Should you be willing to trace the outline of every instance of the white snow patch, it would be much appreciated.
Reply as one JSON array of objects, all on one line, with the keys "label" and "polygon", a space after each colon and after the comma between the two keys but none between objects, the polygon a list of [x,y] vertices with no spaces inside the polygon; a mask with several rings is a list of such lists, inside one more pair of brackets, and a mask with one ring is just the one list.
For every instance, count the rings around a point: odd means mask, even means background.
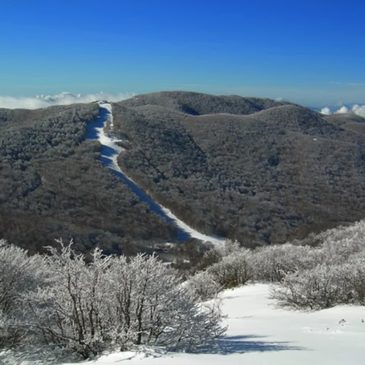
[{"label": "white snow patch", "polygon": [[310,364],[333,365],[359,365],[364,363],[365,349],[365,308],[358,306],[341,306],[316,312],[304,312],[277,308],[274,301],[269,299],[270,287],[265,284],[253,284],[226,291],[221,295],[223,312],[227,317],[225,321],[228,326],[227,334],[220,342],[221,352],[211,349],[198,354],[178,353],[163,354],[156,357],[135,353],[117,353],[103,356],[95,361],[82,362],[81,364],[106,365],[118,364],[135,365],[263,365],[306,365]]},{"label": "white snow patch", "polygon": [[[142,349],[138,352],[120,352],[106,354],[94,360],[77,362],[68,359],[61,365],[188,365],[306,365],[310,364],[331,365],[360,365],[364,363],[365,349],[365,307],[345,305],[315,312],[309,312],[290,310],[278,308],[274,301],[270,299],[270,286],[266,284],[251,284],[235,289],[227,290],[220,295],[223,313],[226,317],[225,322],[228,327],[226,336],[220,340],[218,348],[208,348],[198,354],[184,353],[163,353],[152,349],[148,350]],[[44,355],[41,350],[30,359],[18,355],[16,350],[12,351],[0,352],[0,364],[9,365],[41,365],[56,364],[48,358],[47,362],[39,360],[36,355]]]}]

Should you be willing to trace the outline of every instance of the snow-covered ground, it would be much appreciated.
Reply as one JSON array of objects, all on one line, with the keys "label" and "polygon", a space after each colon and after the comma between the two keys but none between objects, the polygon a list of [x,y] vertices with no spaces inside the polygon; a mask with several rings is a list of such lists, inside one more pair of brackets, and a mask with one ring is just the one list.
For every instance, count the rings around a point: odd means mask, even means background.
[{"label": "snow-covered ground", "polygon": [[[224,243],[224,239],[206,235],[198,231],[184,222],[174,215],[172,211],[155,201],[145,192],[138,185],[134,180],[123,171],[121,169],[117,162],[118,155],[124,150],[118,144],[119,141],[113,137],[113,121],[112,108],[111,104],[104,102],[100,102],[99,104],[102,111],[101,116],[102,120],[100,122],[96,121],[96,123],[89,123],[87,138],[93,140],[98,140],[102,146],[101,151],[101,162],[107,167],[126,185],[143,201],[157,214],[176,225],[180,231],[180,236],[184,241],[190,237],[195,238],[204,242],[210,242],[217,245]],[[109,124],[109,133],[106,133],[104,128],[107,123]]]},{"label": "snow-covered ground", "polygon": [[119,364],[134,365],[242,365],[276,365],[360,365],[365,363],[365,307],[355,306],[341,306],[316,312],[306,312],[287,310],[277,308],[274,301],[269,298],[269,286],[264,284],[252,284],[222,293],[222,310],[227,317],[225,321],[228,326],[227,334],[219,343],[218,347],[214,349],[208,349],[197,354],[180,353],[158,354],[146,356],[141,353],[117,353],[103,356],[94,361],[89,361],[79,365],[115,365]]}]

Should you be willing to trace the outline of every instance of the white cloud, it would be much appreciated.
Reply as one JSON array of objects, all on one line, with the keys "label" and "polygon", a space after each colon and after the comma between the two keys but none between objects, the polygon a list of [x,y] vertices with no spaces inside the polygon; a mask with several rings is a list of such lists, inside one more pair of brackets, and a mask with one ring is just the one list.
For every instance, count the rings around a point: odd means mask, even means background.
[{"label": "white cloud", "polygon": [[130,97],[134,95],[133,93],[128,93],[110,94],[101,92],[92,94],[74,94],[66,92],[63,92],[58,94],[52,95],[38,95],[34,97],[18,97],[0,96],[0,108],[6,108],[13,109],[17,108],[34,109],[43,108],[55,105],[68,105],[76,103],[88,103],[99,100],[106,100],[110,102],[115,102],[123,100]]},{"label": "white cloud", "polygon": [[356,114],[365,118],[365,105],[363,105],[361,106],[356,104],[356,105],[353,106],[352,111]]},{"label": "white cloud", "polygon": [[320,112],[322,114],[327,115],[336,114],[340,114],[353,113],[364,118],[365,118],[365,105],[360,105],[356,104],[351,107],[343,106],[342,106],[339,108],[333,113],[329,107],[323,107]]},{"label": "white cloud", "polygon": [[345,106],[341,106],[335,113],[336,114],[345,114],[349,112],[349,108]]},{"label": "white cloud", "polygon": [[326,115],[331,115],[332,113],[330,108],[329,107],[325,107],[321,109],[320,113]]}]

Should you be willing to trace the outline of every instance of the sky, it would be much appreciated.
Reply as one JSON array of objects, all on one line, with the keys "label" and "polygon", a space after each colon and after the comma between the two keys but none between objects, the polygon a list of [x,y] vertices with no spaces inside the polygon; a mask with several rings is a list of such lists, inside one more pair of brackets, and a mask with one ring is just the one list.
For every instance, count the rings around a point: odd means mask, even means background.
[{"label": "sky", "polygon": [[40,95],[51,95],[63,92],[86,94],[126,95],[165,90],[188,90],[219,94],[232,94],[280,98],[312,106],[365,104],[365,0],[335,0],[236,0],[98,0],[0,0],[0,96],[7,99]]}]

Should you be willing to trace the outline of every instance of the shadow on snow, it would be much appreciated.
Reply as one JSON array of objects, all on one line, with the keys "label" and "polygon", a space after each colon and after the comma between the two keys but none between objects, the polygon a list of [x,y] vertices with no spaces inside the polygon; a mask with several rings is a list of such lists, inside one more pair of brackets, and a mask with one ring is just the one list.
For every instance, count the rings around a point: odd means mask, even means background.
[{"label": "shadow on snow", "polygon": [[213,344],[201,347],[193,353],[206,354],[218,354],[225,355],[245,353],[252,352],[269,352],[295,350],[303,350],[304,348],[297,346],[291,344],[291,342],[285,341],[271,341],[257,340],[265,338],[265,336],[245,335],[247,336],[226,336],[219,339]]}]

